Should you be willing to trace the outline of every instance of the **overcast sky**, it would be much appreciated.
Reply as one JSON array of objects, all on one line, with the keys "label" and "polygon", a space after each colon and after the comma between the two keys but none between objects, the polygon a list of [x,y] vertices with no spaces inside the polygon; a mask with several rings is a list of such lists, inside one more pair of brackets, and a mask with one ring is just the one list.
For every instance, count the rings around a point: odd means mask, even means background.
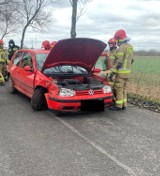
[{"label": "overcast sky", "polygon": [[[80,17],[77,23],[77,37],[86,37],[99,39],[107,43],[109,38],[113,36],[116,30],[121,29],[126,29],[127,36],[131,38],[130,43],[134,46],[135,50],[145,49],[148,50],[152,49],[156,49],[160,50],[160,0],[90,0],[91,2],[87,4],[84,15]],[[70,37],[71,15],[72,10],[68,0],[60,0],[64,2],[56,6],[53,11],[52,15],[54,19],[54,22],[48,25],[48,29],[44,32],[33,32],[29,29],[26,34],[25,40],[25,44],[29,47],[40,47],[42,41],[46,39],[52,41],[58,40]],[[20,43],[20,37],[13,37],[19,46]]]}]

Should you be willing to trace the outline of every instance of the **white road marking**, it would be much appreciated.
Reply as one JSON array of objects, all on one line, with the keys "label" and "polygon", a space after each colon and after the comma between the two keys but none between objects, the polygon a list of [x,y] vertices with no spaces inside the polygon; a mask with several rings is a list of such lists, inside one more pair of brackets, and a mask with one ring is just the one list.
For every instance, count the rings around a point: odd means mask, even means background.
[{"label": "white road marking", "polygon": [[136,176],[136,173],[128,166],[119,161],[116,157],[112,156],[111,154],[95,143],[88,138],[86,137],[78,131],[72,126],[67,123],[63,120],[61,118],[55,117],[55,119],[56,119],[61,122],[61,123],[67,127],[79,136],[90,144],[90,145],[103,154],[107,157],[109,158],[119,166],[125,170],[126,170],[129,175],[130,173],[130,176]]}]

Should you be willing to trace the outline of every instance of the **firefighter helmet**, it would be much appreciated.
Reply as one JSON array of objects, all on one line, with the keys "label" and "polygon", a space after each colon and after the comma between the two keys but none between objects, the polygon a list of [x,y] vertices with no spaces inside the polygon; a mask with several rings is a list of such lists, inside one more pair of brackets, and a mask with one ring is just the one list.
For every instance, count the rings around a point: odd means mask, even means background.
[{"label": "firefighter helmet", "polygon": [[53,48],[57,42],[58,41],[53,41],[50,45],[51,48]]},{"label": "firefighter helmet", "polygon": [[127,38],[125,30],[121,29],[119,31],[118,29],[114,35],[114,39],[117,41],[122,40],[126,38]]},{"label": "firefighter helmet", "polygon": [[116,40],[114,38],[110,38],[108,42],[108,43],[110,47],[116,47]]},{"label": "firefighter helmet", "polygon": [[42,42],[42,48],[44,48],[46,50],[50,50],[50,42],[47,40],[46,40]]},{"label": "firefighter helmet", "polygon": [[1,38],[0,40],[0,45],[1,47],[4,43],[4,42]]}]

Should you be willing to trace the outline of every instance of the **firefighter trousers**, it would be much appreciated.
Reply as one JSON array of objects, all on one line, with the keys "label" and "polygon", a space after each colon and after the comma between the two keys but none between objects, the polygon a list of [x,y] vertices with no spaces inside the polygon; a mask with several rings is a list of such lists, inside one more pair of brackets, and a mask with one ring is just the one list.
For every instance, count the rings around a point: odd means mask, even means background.
[{"label": "firefighter trousers", "polygon": [[116,76],[115,81],[114,87],[115,91],[115,106],[119,108],[122,108],[127,106],[127,90],[129,79],[130,78],[122,78],[118,76]]}]

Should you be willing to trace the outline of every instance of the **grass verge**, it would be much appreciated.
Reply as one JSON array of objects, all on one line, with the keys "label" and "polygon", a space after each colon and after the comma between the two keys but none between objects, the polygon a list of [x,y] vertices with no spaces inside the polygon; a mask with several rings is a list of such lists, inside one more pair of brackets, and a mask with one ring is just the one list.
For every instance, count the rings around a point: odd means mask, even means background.
[{"label": "grass verge", "polygon": [[160,100],[152,98],[149,98],[145,96],[132,93],[128,93],[128,103],[132,104],[141,108],[143,108],[151,110],[155,112],[160,113]]}]

